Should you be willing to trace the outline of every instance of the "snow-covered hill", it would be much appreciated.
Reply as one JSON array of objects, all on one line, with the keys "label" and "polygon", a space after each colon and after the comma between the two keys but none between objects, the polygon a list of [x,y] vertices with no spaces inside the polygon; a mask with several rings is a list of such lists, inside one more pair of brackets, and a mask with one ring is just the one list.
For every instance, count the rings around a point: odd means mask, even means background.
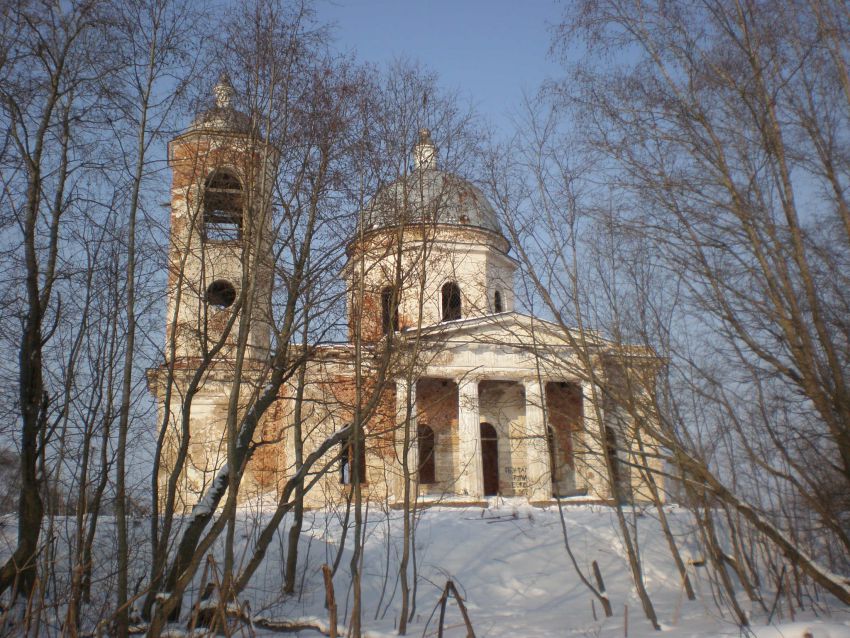
[{"label": "snow-covered hill", "polygon": [[[436,636],[439,613],[436,607],[448,579],[453,582],[463,598],[477,637],[525,638],[563,636],[614,638],[659,636],[645,618],[626,563],[613,509],[597,505],[563,505],[565,525],[570,544],[581,568],[590,578],[593,560],[598,563],[615,615],[606,620],[598,603],[580,581],[567,556],[558,508],[533,508],[525,501],[493,498],[487,508],[436,506],[419,510],[414,552],[418,569],[416,605],[408,636]],[[766,624],[766,613],[739,591],[739,603],[752,614],[752,633],[741,632],[728,611],[719,611],[708,568],[689,566],[698,600],[688,602],[652,508],[633,515],[647,588],[666,636],[702,638],[752,635],[769,638],[850,638],[850,610],[823,597],[817,603],[817,611],[795,609],[792,619],[787,598],[766,590],[764,599],[775,608],[771,624]],[[239,602],[255,618],[301,620],[327,627],[328,620],[321,564],[333,564],[339,549],[342,512],[316,510],[307,512],[300,547],[297,594],[282,594],[283,562],[290,519],[285,520],[265,559]],[[371,504],[365,512],[367,518],[363,567],[363,627],[371,638],[395,636],[400,603],[397,569],[401,548],[402,512],[382,510]],[[114,520],[102,517],[99,525],[93,602],[83,612],[85,626],[90,631],[112,604],[110,597],[114,587]],[[702,555],[689,512],[672,506],[667,512],[684,558],[701,562]],[[349,564],[353,534],[349,533],[334,581],[342,636],[351,607]],[[236,557],[237,565],[248,561],[264,513],[246,508],[240,512]],[[58,569],[44,612],[55,620],[41,625],[59,630],[65,617],[61,597],[67,590],[67,570]],[[130,529],[134,537],[133,582],[144,584],[148,568],[145,522],[140,520]],[[57,565],[65,565],[71,519],[57,519],[53,529]],[[445,637],[467,635],[457,603],[451,598],[446,609]],[[16,535],[14,519],[7,517],[0,528],[0,554],[9,555]],[[197,585],[185,599],[183,620],[170,628],[172,636],[187,635],[186,612],[199,601]],[[263,628],[242,627],[236,635],[265,635]],[[321,638],[316,631],[303,631],[296,636]],[[216,579],[207,571],[207,582]]]},{"label": "snow-covered hill", "polygon": [[[451,579],[461,593],[478,637],[624,636],[628,617],[628,637],[658,636],[646,620],[634,591],[612,510],[602,506],[577,505],[563,507],[570,545],[588,576],[594,559],[599,564],[614,610],[614,618],[606,619],[568,560],[557,508],[533,508],[523,501],[493,499],[488,508],[435,507],[422,510],[416,532],[416,556],[419,572],[416,612],[409,636],[436,635],[437,614],[433,613],[447,580]],[[648,588],[666,636],[743,636],[729,613],[721,613],[715,605],[710,579],[705,567],[691,567],[699,600],[690,603],[683,594],[680,580],[651,509],[634,519]],[[267,606],[265,615],[326,618],[320,563],[333,561],[340,532],[336,519],[325,512],[311,512],[301,548],[302,556],[309,559],[299,600],[282,600],[279,595],[281,567],[279,549],[255,577],[250,595],[254,611]],[[396,571],[401,537],[401,513],[370,512],[364,562],[364,625],[372,636],[393,636],[399,608]],[[771,627],[753,606],[753,633],[766,637],[803,638],[808,630],[814,638],[850,637],[850,613],[837,606],[830,617],[815,618],[813,612],[796,613],[792,623],[786,600],[779,600]],[[701,557],[688,512],[674,508],[669,511],[685,559]],[[347,552],[335,578],[341,620],[350,608]],[[446,614],[447,636],[465,636],[460,612],[452,600]],[[748,609],[746,596],[741,593],[740,602]]]}]

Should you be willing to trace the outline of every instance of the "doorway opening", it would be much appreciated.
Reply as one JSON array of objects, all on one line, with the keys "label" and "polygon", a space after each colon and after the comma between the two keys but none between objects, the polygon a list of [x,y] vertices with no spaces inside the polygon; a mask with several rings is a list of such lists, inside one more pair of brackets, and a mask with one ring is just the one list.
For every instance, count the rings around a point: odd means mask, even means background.
[{"label": "doorway opening", "polygon": [[497,495],[499,491],[498,443],[498,437],[495,429],[490,423],[482,422],[480,428],[482,459],[483,487],[485,496]]}]

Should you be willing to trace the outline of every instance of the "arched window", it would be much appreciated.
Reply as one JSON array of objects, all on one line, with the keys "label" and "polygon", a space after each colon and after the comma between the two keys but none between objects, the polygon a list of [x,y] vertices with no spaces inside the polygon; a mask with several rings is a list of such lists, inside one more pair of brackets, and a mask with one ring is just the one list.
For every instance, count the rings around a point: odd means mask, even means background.
[{"label": "arched window", "polygon": [[501,292],[497,289],[494,294],[494,313],[502,313],[504,309],[503,305]]},{"label": "arched window", "polygon": [[420,484],[432,484],[436,482],[435,473],[435,436],[433,430],[428,425],[420,424],[417,429],[418,455],[418,475]]},{"label": "arched window", "polygon": [[455,282],[448,282],[442,286],[442,321],[449,321],[461,319],[462,314],[461,309],[461,296],[460,289]]},{"label": "arched window", "polygon": [[[342,449],[340,459],[340,483],[347,485],[353,484],[354,480],[353,472],[354,464],[354,447],[352,439],[341,443]],[[366,476],[366,458],[364,441],[361,439],[358,452],[359,461],[357,465],[358,475],[358,481],[361,485],[367,483]]]},{"label": "arched window", "polygon": [[382,334],[388,334],[392,331],[394,332],[399,330],[398,300],[392,287],[384,287],[381,292],[382,326]]},{"label": "arched window", "polygon": [[241,185],[237,177],[228,171],[217,171],[208,177],[205,184],[204,195],[203,225],[205,239],[213,241],[235,241],[241,239],[243,216],[243,193]]}]

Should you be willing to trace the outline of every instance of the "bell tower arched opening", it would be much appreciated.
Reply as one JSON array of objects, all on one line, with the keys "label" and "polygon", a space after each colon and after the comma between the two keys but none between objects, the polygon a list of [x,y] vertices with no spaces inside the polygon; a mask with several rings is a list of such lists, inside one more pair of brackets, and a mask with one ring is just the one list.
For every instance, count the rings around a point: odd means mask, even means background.
[{"label": "bell tower arched opening", "polygon": [[204,213],[203,217],[204,227],[204,238],[209,241],[237,241],[241,239],[243,223],[243,209],[244,203],[242,186],[238,178],[229,170],[217,170],[206,179],[204,187]]}]

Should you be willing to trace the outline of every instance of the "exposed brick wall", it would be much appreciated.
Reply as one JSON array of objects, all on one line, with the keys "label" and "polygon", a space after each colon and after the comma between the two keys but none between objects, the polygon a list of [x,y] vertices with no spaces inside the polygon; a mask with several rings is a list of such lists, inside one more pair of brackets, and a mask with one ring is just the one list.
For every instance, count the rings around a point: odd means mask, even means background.
[{"label": "exposed brick wall", "polygon": [[454,490],[459,472],[458,449],[458,386],[451,380],[434,379],[420,379],[417,384],[416,393],[417,424],[427,424],[435,433],[435,485],[423,486],[423,491],[440,493]]},{"label": "exposed brick wall", "polygon": [[250,462],[253,475],[260,492],[274,490],[276,494],[280,493],[291,470],[289,466],[294,460],[288,457],[286,450],[286,442],[287,430],[290,426],[292,406],[291,397],[283,396],[274,403],[263,420],[258,437],[255,435],[255,441],[258,445]]},{"label": "exposed brick wall", "polygon": [[[363,310],[360,316],[360,324],[362,340],[367,343],[375,343],[384,337],[383,328],[383,318],[382,291],[385,286],[375,289],[364,290],[362,295],[363,301]],[[356,334],[356,322],[358,313],[357,301],[358,293],[354,292],[351,296],[355,299],[350,306],[348,321],[348,337],[350,342],[354,341]],[[398,330],[404,330],[414,326],[416,322],[405,314],[400,306],[398,313]],[[407,291],[400,294],[416,294],[416,291]]]},{"label": "exposed brick wall", "polygon": [[[368,342],[377,342],[383,337],[382,328],[381,305],[380,292],[364,291],[362,297],[362,312],[360,312],[360,331],[363,341]],[[349,340],[353,342],[356,337],[356,319],[359,309],[356,304],[352,304],[352,311],[349,316],[349,331],[348,329]]]},{"label": "exposed brick wall", "polygon": [[[376,460],[381,459],[385,462],[391,462],[394,455],[394,437],[396,425],[395,400],[395,389],[390,386],[384,388],[374,412],[364,425],[367,473],[367,482],[374,483],[383,480],[382,470]],[[320,381],[317,385],[320,394],[326,396],[330,409],[336,410],[336,421],[340,424],[350,422],[354,416],[356,400],[356,389],[354,377],[347,375],[337,375],[329,379]],[[363,378],[361,404],[365,407],[370,401],[376,390],[373,379]]]}]

